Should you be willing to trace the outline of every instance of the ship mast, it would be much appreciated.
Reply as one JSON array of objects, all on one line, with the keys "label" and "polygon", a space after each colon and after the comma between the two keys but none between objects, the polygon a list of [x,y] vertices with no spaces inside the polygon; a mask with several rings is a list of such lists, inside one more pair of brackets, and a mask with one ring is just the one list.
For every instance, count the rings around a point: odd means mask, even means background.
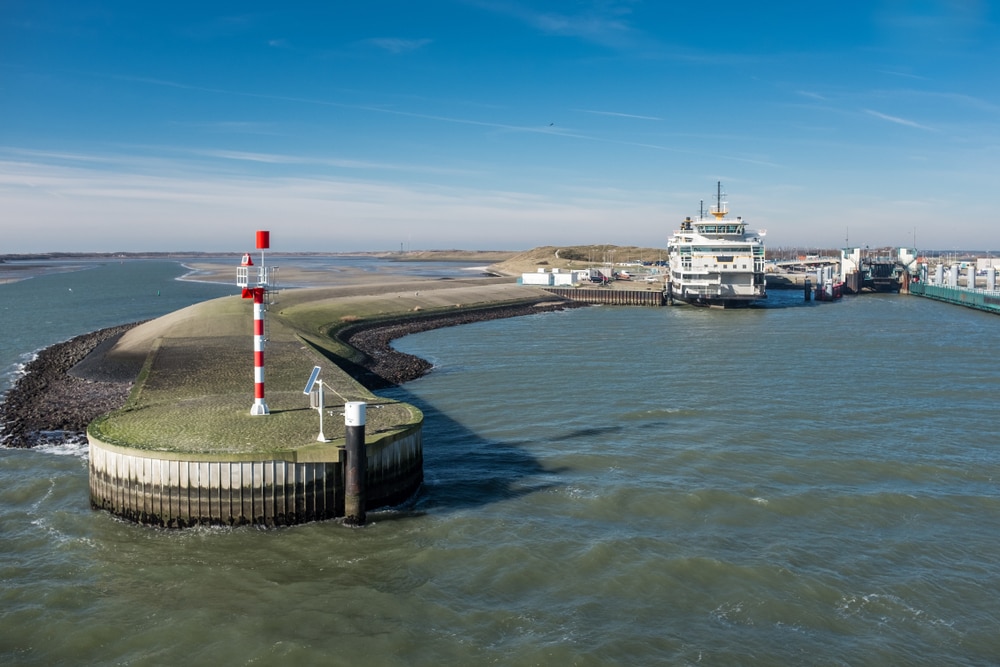
[{"label": "ship mast", "polygon": [[721,180],[717,184],[717,204],[711,208],[710,212],[717,220],[721,220],[728,212],[722,200],[721,185]]}]

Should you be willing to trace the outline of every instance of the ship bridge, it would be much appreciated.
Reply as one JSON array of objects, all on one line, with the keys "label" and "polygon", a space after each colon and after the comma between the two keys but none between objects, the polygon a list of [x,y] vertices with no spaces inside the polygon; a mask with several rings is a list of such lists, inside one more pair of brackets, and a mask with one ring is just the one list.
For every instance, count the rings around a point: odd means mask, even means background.
[{"label": "ship bridge", "polygon": [[739,217],[736,221],[731,221],[723,219],[712,221],[697,222],[695,225],[697,232],[703,235],[741,235],[745,233],[746,224]]}]

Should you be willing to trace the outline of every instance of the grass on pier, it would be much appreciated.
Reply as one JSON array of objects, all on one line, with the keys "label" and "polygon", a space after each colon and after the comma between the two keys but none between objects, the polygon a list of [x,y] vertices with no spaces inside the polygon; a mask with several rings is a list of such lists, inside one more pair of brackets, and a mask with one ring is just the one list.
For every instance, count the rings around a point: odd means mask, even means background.
[{"label": "grass on pier", "polygon": [[[369,437],[404,430],[421,421],[422,413],[412,406],[375,397],[335,364],[337,358],[357,363],[363,355],[327,334],[350,323],[393,319],[538,299],[540,291],[503,280],[482,280],[403,283],[380,286],[301,289],[281,292],[267,313],[268,341],[265,351],[265,387],[269,416],[250,416],[253,399],[253,338],[252,303],[237,296],[218,298],[177,311],[132,329],[108,352],[107,358],[143,358],[145,362],[125,407],[93,422],[88,432],[106,444],[154,452],[163,459],[172,455],[201,460],[268,457],[289,460],[336,460],[334,449],[344,436],[343,402],[362,400],[368,403],[366,433]],[[327,387],[323,432],[334,443],[318,444],[319,417],[302,390],[313,367],[318,365]]]}]

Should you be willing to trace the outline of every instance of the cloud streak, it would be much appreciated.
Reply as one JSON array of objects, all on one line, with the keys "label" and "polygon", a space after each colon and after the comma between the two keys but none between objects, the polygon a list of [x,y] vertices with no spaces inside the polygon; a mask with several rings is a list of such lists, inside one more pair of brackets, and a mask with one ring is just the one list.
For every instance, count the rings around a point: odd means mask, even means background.
[{"label": "cloud streak", "polygon": [[609,111],[578,109],[579,112],[583,113],[606,116],[610,116],[643,120],[658,121],[662,121],[665,119],[658,117]]},{"label": "cloud streak", "polygon": [[659,211],[650,205],[583,190],[576,193],[546,194],[440,185],[391,183],[373,180],[295,176],[285,178],[212,175],[178,162],[157,173],[138,174],[130,168],[113,169],[0,159],[0,186],[7,220],[31,220],[31,230],[13,230],[4,241],[21,251],[68,250],[141,250],[149,248],[227,250],[240,239],[234,229],[270,228],[282,236],[285,250],[324,249],[331,251],[379,249],[410,239],[414,248],[455,247],[512,248],[557,242],[570,224],[584,238],[602,238],[608,218],[629,221],[636,243],[651,243],[659,229]]},{"label": "cloud streak", "polygon": [[380,38],[379,38],[365,39],[365,43],[371,45],[395,55],[419,50],[432,43],[433,40],[425,38],[421,39]]},{"label": "cloud streak", "polygon": [[586,10],[573,13],[567,13],[551,11],[541,11],[517,2],[469,2],[482,9],[512,17],[545,34],[576,38],[606,47],[623,48],[631,46],[639,39],[640,35],[625,18],[632,13],[626,3],[613,1],[595,3]]},{"label": "cloud streak", "polygon": [[865,109],[864,112],[869,115],[892,123],[923,130],[934,131],[934,129],[929,127],[908,119],[893,116],[869,109]]}]

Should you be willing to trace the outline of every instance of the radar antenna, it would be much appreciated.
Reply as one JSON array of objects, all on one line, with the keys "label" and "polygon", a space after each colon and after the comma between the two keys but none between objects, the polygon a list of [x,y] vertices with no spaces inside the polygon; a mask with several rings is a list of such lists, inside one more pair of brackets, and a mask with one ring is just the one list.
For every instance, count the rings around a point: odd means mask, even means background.
[{"label": "radar antenna", "polygon": [[722,220],[728,212],[727,207],[727,202],[723,202],[723,195],[721,191],[721,180],[717,184],[717,204],[711,208],[710,213],[718,220]]}]

